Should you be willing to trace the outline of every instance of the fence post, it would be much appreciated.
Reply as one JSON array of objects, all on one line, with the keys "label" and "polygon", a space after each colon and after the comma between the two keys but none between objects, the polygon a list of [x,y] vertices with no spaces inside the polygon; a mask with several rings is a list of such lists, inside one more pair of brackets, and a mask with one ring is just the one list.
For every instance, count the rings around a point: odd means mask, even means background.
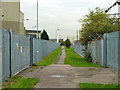
[{"label": "fence post", "polygon": [[[118,6],[118,14],[119,12],[118,17],[118,31],[120,31],[120,3]],[[118,84],[120,84],[120,60],[118,60]],[[120,32],[118,32],[118,36],[119,38],[118,43],[119,45],[118,46],[120,46]],[[120,47],[117,48],[119,48],[118,53],[119,54],[120,54],[120,48]],[[120,59],[120,55],[119,55],[118,55],[118,59]],[[120,2],[120,0],[117,1]]]},{"label": "fence post", "polygon": [[12,74],[11,71],[11,30],[9,30],[9,56],[10,68],[9,66],[10,74],[10,79]]},{"label": "fence post", "polygon": [[107,34],[104,34],[103,45],[103,66],[106,67],[107,67]]},{"label": "fence post", "polygon": [[34,36],[30,35],[30,65],[34,64],[33,63],[33,37]]}]

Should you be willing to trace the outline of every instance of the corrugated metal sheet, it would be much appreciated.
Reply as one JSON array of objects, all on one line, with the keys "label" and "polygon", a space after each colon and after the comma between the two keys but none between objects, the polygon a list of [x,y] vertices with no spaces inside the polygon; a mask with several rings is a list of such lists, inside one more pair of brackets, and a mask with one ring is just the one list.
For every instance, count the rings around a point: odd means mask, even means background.
[{"label": "corrugated metal sheet", "polygon": [[10,74],[10,67],[9,62],[10,64],[9,59],[9,31],[4,31],[3,29],[2,34],[2,81],[3,81],[7,78],[9,78]]},{"label": "corrugated metal sheet", "polygon": [[[1,70],[2,72],[2,76],[0,76],[0,80],[2,77],[2,81],[4,81],[6,79],[10,77],[10,75],[14,75],[15,74],[21,70],[27,67],[28,66],[29,66],[33,63],[38,62],[51,52],[60,46],[60,44],[56,44],[58,43],[42,40],[41,40],[33,38],[33,40],[31,40],[30,36],[23,36],[13,33],[9,34],[11,33],[7,30],[3,30],[2,33],[2,46],[3,46],[1,50],[1,46],[0,48],[0,52],[2,50],[2,70]],[[33,50],[32,52],[31,54],[31,50]],[[11,59],[10,61],[10,57],[11,55]],[[33,49],[30,48],[33,47]],[[10,38],[11,35],[11,40]],[[11,41],[11,45],[10,43]],[[11,52],[10,50],[11,48]],[[1,52],[0,54],[1,56]],[[10,68],[11,65],[11,69]],[[11,64],[10,63],[11,61]]]},{"label": "corrugated metal sheet", "polygon": [[54,42],[50,42],[50,41],[35,39],[34,37],[33,42],[33,60],[34,64],[36,62],[38,62],[51,52],[56,49],[61,45]]},{"label": "corrugated metal sheet", "polygon": [[76,42],[74,45],[74,52],[83,57],[84,57],[84,50],[82,50],[86,48],[79,43],[81,42]]},{"label": "corrugated metal sheet", "polygon": [[2,31],[0,29],[0,87],[2,83]]},{"label": "corrugated metal sheet", "polygon": [[30,37],[28,36],[22,36],[17,34],[13,34],[12,32],[11,37],[11,69],[12,75],[13,75],[19,71],[20,70],[30,65]]}]

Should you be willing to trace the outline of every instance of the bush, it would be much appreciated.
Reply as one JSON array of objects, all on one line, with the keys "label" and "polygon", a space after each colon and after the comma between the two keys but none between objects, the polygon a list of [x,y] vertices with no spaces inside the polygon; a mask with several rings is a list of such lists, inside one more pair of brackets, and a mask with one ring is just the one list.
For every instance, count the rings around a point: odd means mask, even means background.
[{"label": "bush", "polygon": [[91,56],[91,53],[89,52],[87,52],[85,56],[85,60],[91,63],[92,63],[92,59],[93,60]]},{"label": "bush", "polygon": [[68,39],[64,42],[66,47],[69,48],[71,45],[71,43],[69,39]]}]

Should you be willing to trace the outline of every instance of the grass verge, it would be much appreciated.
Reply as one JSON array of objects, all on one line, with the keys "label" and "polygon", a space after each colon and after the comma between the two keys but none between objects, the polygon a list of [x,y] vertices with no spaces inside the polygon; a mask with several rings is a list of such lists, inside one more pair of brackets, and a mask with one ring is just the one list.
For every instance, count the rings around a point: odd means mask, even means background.
[{"label": "grass verge", "polygon": [[35,70],[30,70],[30,72],[33,72]]},{"label": "grass verge", "polygon": [[75,67],[101,67],[101,66],[90,63],[86,61],[86,60],[75,53],[74,52],[74,48],[66,48],[65,46],[66,55],[65,62],[63,63],[68,64]]},{"label": "grass verge", "polygon": [[[80,88],[120,88],[120,85],[116,84],[102,84],[90,83],[80,83],[79,86]],[[115,89],[111,89],[113,90]],[[110,89],[108,89],[108,90],[109,90]]]},{"label": "grass verge", "polygon": [[4,90],[6,88],[34,88],[34,84],[35,86],[39,81],[37,79],[29,78],[24,78],[17,76],[12,76],[12,78],[3,86]]},{"label": "grass verge", "polygon": [[45,58],[38,63],[37,62],[37,66],[47,66],[52,64],[55,63],[56,60],[61,49],[61,47],[58,48],[45,57]]},{"label": "grass verge", "polygon": [[60,51],[60,57],[62,54],[62,48]]}]

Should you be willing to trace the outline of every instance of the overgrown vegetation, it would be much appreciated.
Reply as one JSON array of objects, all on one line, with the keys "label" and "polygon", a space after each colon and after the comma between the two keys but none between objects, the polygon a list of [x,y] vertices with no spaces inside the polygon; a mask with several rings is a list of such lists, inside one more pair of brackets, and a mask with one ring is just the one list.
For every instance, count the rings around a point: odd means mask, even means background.
[{"label": "overgrown vegetation", "polygon": [[9,88],[7,89],[12,88],[34,88],[34,84],[35,86],[39,81],[37,79],[29,78],[24,78],[17,76],[12,76],[12,78],[2,87],[5,88]]},{"label": "overgrown vegetation", "polygon": [[67,41],[66,39],[64,43],[67,48],[69,48],[71,45],[71,43],[69,39],[67,39]]},{"label": "overgrown vegetation", "polygon": [[118,19],[115,18],[117,17],[113,17],[107,14],[106,14],[104,10],[99,8],[98,6],[95,10],[90,10],[90,12],[87,16],[86,14],[83,19],[79,20],[80,23],[82,23],[82,28],[80,33],[81,35],[80,40],[83,45],[87,45],[88,42],[93,40],[100,39],[101,39],[104,33],[110,33],[108,32],[118,31]]},{"label": "overgrown vegetation", "polygon": [[55,63],[56,60],[61,49],[61,47],[58,48],[45,57],[45,58],[38,63],[37,62],[37,66],[47,66],[52,64]]},{"label": "overgrown vegetation", "polygon": [[93,60],[91,56],[91,53],[89,52],[87,52],[85,56],[85,60],[91,63],[92,63],[92,59]]},{"label": "overgrown vegetation", "polygon": [[66,48],[65,46],[66,55],[65,62],[63,63],[67,64],[77,67],[101,67],[101,66],[90,63],[86,61],[86,60],[75,53],[74,52],[74,48]]},{"label": "overgrown vegetation", "polygon": [[60,57],[62,54],[62,48],[60,51]]},{"label": "overgrown vegetation", "polygon": [[[80,88],[120,88],[120,85],[116,84],[102,84],[90,83],[80,83],[79,86]],[[117,89],[113,89],[111,90],[115,90]],[[109,90],[110,89],[108,89],[108,90]]]}]

